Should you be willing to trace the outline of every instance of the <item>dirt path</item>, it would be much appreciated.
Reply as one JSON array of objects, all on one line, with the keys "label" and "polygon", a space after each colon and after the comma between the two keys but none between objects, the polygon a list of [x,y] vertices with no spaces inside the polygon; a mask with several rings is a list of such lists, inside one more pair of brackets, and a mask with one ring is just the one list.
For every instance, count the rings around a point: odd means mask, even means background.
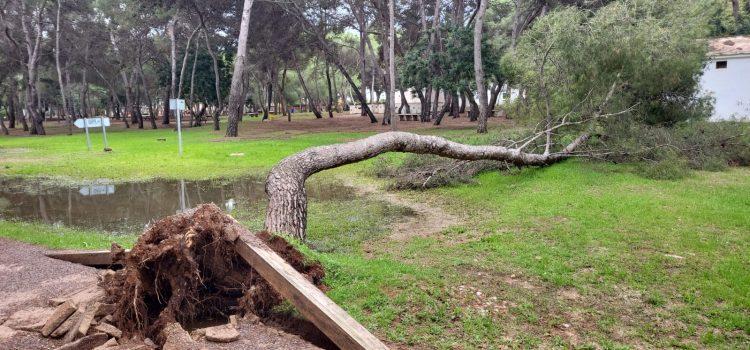
[{"label": "dirt path", "polygon": [[461,222],[460,218],[443,210],[439,205],[430,205],[413,199],[399,193],[387,191],[374,184],[368,183],[355,183],[351,181],[347,181],[348,185],[358,189],[359,194],[371,196],[378,199],[383,200],[391,204],[408,208],[415,214],[411,216],[405,216],[403,220],[399,220],[391,225],[391,232],[389,239],[396,241],[405,241],[413,237],[428,237],[436,234],[448,228]]}]

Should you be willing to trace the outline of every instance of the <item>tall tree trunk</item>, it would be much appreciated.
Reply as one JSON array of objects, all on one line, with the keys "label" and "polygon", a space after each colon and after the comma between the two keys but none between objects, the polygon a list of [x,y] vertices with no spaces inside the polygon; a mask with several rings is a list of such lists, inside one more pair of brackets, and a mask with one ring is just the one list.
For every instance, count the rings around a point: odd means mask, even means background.
[{"label": "tall tree trunk", "polygon": [[167,34],[170,41],[170,96],[176,98],[179,96],[176,90],[177,78],[177,54],[176,31],[177,13],[175,13],[172,19],[168,22],[167,27]]},{"label": "tall tree trunk", "polygon": [[235,57],[229,101],[228,114],[228,122],[226,134],[227,137],[237,137],[238,131],[239,121],[242,115],[244,103],[244,88],[243,79],[245,63],[245,58],[247,47],[247,39],[249,30],[251,9],[253,4],[253,0],[244,0],[243,10],[239,35],[237,53]]},{"label": "tall tree trunk", "polygon": [[[36,9],[35,20],[27,23],[29,20],[25,1],[21,1],[22,9],[21,21],[23,33],[24,33],[27,52],[27,59],[26,66],[27,70],[26,109],[32,123],[30,131],[31,134],[46,135],[43,123],[44,117],[40,112],[40,103],[36,83],[37,83],[38,63],[40,56],[40,51],[42,35],[43,16],[44,8],[40,7]],[[34,37],[33,40],[28,26],[34,24]]]},{"label": "tall tree trunk", "polygon": [[328,61],[326,59],[325,64],[325,73],[327,85],[328,97],[327,110],[329,118],[333,118],[333,92],[330,74],[330,70]]},{"label": "tall tree trunk", "polygon": [[138,74],[140,78],[148,106],[150,118],[150,122],[152,129],[157,129],[156,118],[156,114],[149,90],[149,86],[146,80],[145,74],[143,72],[143,68],[141,58],[139,55],[138,60]]},{"label": "tall tree trunk", "polygon": [[189,126],[191,127],[197,122],[200,126],[200,121],[195,118],[194,98],[195,77],[197,65],[198,55],[198,46],[196,45],[194,52],[194,59],[192,67],[189,98],[188,105],[190,109],[191,114],[191,118]]},{"label": "tall tree trunk", "polygon": [[[89,118],[88,111],[88,98],[89,86],[87,78],[87,65],[83,65],[81,73],[82,79],[81,102],[81,108],[83,112],[83,118]],[[84,61],[88,62],[89,55],[90,49],[90,44],[86,43],[84,51]]]},{"label": "tall tree trunk", "polygon": [[219,119],[222,112],[224,106],[222,102],[221,91],[221,81],[217,58],[210,44],[207,31],[204,25],[204,33],[205,43],[210,56],[212,60],[213,69],[214,73],[214,82],[217,104],[213,114],[214,130],[216,131],[220,130],[220,121]]},{"label": "tall tree trunk", "polygon": [[[366,15],[363,8],[355,13],[357,18],[359,29],[359,44],[358,49],[360,69],[360,94],[365,96],[367,84],[366,79],[367,74],[366,61],[366,40],[370,40],[367,36],[367,22]],[[366,116],[365,110],[361,107],[361,116]],[[363,6],[364,8],[364,2],[362,2]]]},{"label": "tall tree trunk", "polygon": [[[199,26],[193,30],[186,43],[182,64],[178,81],[178,88],[176,98],[180,98],[182,97],[184,77],[191,45],[191,44],[195,35],[198,33],[201,28]],[[197,44],[195,54],[197,58]]]},{"label": "tall tree trunk", "polygon": [[317,108],[305,82],[301,71],[300,70],[298,62],[295,67],[298,78],[301,85],[305,94],[307,102],[308,102],[308,106],[311,110],[317,119],[321,119],[322,115]]},{"label": "tall tree trunk", "polygon": [[171,88],[168,84],[164,89],[164,94],[165,92],[163,103],[163,113],[162,124],[165,125],[169,125],[170,123],[170,106],[169,101],[171,97],[170,90],[171,92]]},{"label": "tall tree trunk", "polygon": [[287,67],[285,66],[283,70],[282,75],[279,93],[280,102],[281,102],[282,109],[287,116],[288,120],[288,122],[291,122],[291,114],[287,105],[286,97],[285,92],[285,83],[287,72]]},{"label": "tall tree trunk", "polygon": [[66,90],[62,74],[62,70],[60,62],[60,53],[61,49],[60,44],[60,36],[62,35],[62,31],[60,23],[61,19],[61,14],[62,0],[57,0],[57,7],[55,31],[55,61],[60,93],[63,117],[67,120],[68,130],[68,135],[72,135],[73,128],[72,117],[68,114],[68,110],[66,96]]},{"label": "tall tree trunk", "polygon": [[489,0],[479,0],[479,7],[475,18],[473,48],[475,76],[479,99],[478,104],[479,111],[478,121],[477,133],[487,133],[487,123],[489,115],[488,110],[487,88],[486,88],[483,64],[482,53],[483,26],[485,14]]},{"label": "tall tree trunk", "polygon": [[17,90],[18,90],[16,81],[12,78],[10,81],[9,87],[8,100],[8,104],[6,108],[8,112],[8,127],[11,129],[15,129],[16,119],[16,102]]},{"label": "tall tree trunk", "polygon": [[736,23],[739,24],[741,20],[740,9],[740,4],[739,0],[731,0],[732,6],[732,12]]},{"label": "tall tree trunk", "polygon": [[389,86],[391,101],[389,105],[391,113],[391,129],[396,132],[397,128],[397,121],[398,119],[395,115],[395,89],[396,85],[395,66],[395,13],[394,4],[395,0],[389,0],[388,4],[389,12],[389,37],[388,54],[389,58],[388,62],[389,80]]},{"label": "tall tree trunk", "polygon": [[437,126],[441,124],[442,120],[446,114],[450,111],[452,102],[452,95],[444,95],[446,96],[443,107],[437,115],[436,113],[433,124]]}]

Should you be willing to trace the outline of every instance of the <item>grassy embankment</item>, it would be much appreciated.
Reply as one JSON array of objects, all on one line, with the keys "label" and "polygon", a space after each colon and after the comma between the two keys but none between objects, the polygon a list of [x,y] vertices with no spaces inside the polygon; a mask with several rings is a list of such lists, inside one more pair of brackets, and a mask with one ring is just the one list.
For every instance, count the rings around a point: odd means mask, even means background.
[{"label": "grassy embankment", "polygon": [[[317,250],[305,250],[326,265],[331,296],[363,324],[391,342],[445,348],[538,347],[597,345],[606,348],[650,347],[723,348],[747,347],[750,340],[750,209],[750,169],[735,169],[720,173],[702,173],[677,181],[646,180],[628,172],[626,167],[573,161],[543,169],[528,169],[512,175],[489,173],[478,176],[476,184],[418,192],[400,192],[400,196],[439,206],[462,220],[441,233],[398,240],[389,237],[389,223],[404,219],[406,210],[368,196],[340,202],[311,202],[309,240]],[[301,135],[278,140],[266,139],[215,142],[220,136],[204,130],[185,133],[186,155],[181,160],[176,157],[175,134],[169,130],[111,133],[112,154],[85,151],[82,136],[0,139],[0,174],[19,176],[56,176],[71,179],[113,178],[118,179],[235,177],[248,172],[264,172],[284,156],[307,147],[361,137],[362,133],[325,133]],[[0,235],[55,248],[106,248],[111,237],[95,233],[31,224],[0,222]],[[318,175],[315,182],[347,177],[373,183],[366,175],[373,163],[366,162]],[[262,207],[240,218],[250,227],[260,227]],[[470,132],[453,131],[445,133],[453,137],[467,136],[480,143]],[[126,245],[133,238],[120,237]],[[242,151],[244,157],[229,156]]]}]

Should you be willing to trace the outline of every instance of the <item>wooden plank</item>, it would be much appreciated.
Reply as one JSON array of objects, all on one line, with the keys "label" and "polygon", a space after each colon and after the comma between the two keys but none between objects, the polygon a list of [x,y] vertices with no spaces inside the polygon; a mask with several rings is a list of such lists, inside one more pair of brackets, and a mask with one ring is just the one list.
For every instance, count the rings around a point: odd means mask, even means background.
[{"label": "wooden plank", "polygon": [[[52,251],[45,254],[48,257],[88,266],[106,266],[120,263],[115,261],[110,251],[108,250],[103,250],[101,251]],[[124,252],[128,253],[129,249]]]},{"label": "wooden plank", "polygon": [[277,291],[297,308],[301,314],[315,325],[337,345],[342,349],[388,349],[384,344],[354,319],[278,255],[273,251],[261,240],[242,228],[240,238],[236,242],[236,251]]}]

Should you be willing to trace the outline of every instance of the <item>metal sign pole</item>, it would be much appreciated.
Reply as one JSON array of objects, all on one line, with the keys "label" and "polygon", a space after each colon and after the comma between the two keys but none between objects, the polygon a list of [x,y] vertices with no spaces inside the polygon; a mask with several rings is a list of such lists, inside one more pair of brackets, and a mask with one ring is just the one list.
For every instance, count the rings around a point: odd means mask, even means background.
[{"label": "metal sign pole", "polygon": [[88,125],[88,118],[84,118],[84,125],[86,137],[87,145],[89,151],[93,150],[92,149]]},{"label": "metal sign pole", "polygon": [[100,117],[101,125],[103,134],[103,138],[105,149],[109,148],[108,145],[106,133],[106,131],[104,119],[103,117]]},{"label": "metal sign pole", "polygon": [[182,138],[181,129],[181,118],[180,105],[178,101],[176,108],[177,112],[177,125],[179,149],[179,152],[180,158],[183,154]]}]

